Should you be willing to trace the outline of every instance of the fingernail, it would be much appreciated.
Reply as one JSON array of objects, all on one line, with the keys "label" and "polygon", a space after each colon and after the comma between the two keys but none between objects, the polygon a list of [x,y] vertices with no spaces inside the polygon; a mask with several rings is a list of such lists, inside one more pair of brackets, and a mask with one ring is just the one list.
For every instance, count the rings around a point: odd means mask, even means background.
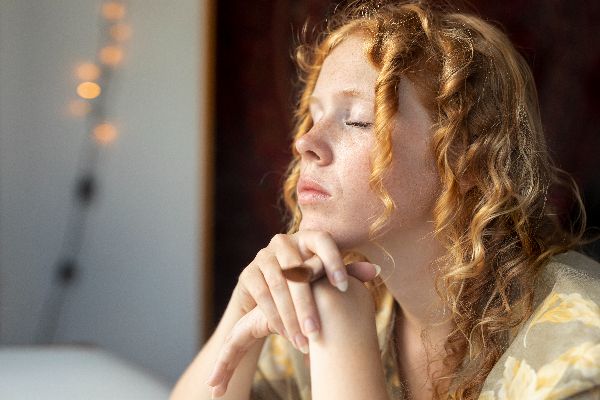
[{"label": "fingernail", "polygon": [[300,351],[305,354],[308,354],[309,350],[309,348],[307,340],[301,333],[297,333],[295,337],[297,346]]},{"label": "fingernail", "polygon": [[375,268],[376,269],[376,273],[375,277],[379,276],[379,275],[381,272],[381,268],[380,266],[376,264],[372,264]]},{"label": "fingernail", "polygon": [[315,342],[318,340],[319,336],[318,326],[314,318],[307,318],[304,323],[304,328],[309,340],[309,342]]},{"label": "fingernail", "polygon": [[334,273],[334,281],[336,282],[336,286],[340,291],[344,292],[346,291],[348,287],[348,283],[346,273],[343,271],[338,271]]}]

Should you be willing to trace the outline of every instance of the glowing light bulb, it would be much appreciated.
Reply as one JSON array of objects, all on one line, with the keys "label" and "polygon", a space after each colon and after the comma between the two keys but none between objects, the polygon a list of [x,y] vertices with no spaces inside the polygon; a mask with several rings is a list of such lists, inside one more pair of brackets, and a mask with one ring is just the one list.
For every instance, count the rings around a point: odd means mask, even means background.
[{"label": "glowing light bulb", "polygon": [[114,39],[118,41],[122,41],[126,40],[131,36],[132,32],[132,28],[129,26],[125,24],[121,23],[117,23],[110,28],[110,34],[113,38]]},{"label": "glowing light bulb", "polygon": [[68,108],[70,113],[76,116],[84,116],[88,114],[91,110],[91,106],[89,102],[85,100],[81,99],[77,99],[70,102]]},{"label": "glowing light bulb", "polygon": [[98,125],[94,129],[93,133],[96,140],[102,143],[107,143],[113,140],[116,136],[117,132],[116,127],[108,123],[103,123]]},{"label": "glowing light bulb", "polygon": [[100,75],[100,68],[92,63],[84,63],[79,66],[76,71],[78,77],[83,80],[90,81],[96,80]]},{"label": "glowing light bulb", "polygon": [[102,7],[102,14],[106,19],[113,20],[117,20],[121,18],[125,15],[125,9],[124,5],[114,1],[105,3]]},{"label": "glowing light bulb", "polygon": [[123,56],[123,52],[119,47],[115,46],[106,46],[101,49],[99,57],[101,62],[107,65],[113,66],[119,63]]},{"label": "glowing light bulb", "polygon": [[99,85],[93,82],[84,82],[79,84],[77,88],[77,92],[79,96],[85,99],[92,99],[98,97],[101,91],[101,89]]}]

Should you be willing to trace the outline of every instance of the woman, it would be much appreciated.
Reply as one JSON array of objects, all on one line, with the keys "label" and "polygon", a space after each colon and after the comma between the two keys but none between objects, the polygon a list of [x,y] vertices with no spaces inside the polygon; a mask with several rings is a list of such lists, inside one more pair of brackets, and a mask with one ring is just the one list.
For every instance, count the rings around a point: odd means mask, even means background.
[{"label": "woman", "polygon": [[[316,45],[300,47],[297,59],[303,74],[304,87],[298,107],[293,159],[285,186],[285,198],[292,215],[289,235],[277,235],[242,273],[220,325],[174,389],[172,399],[231,398],[352,399],[511,398],[594,398],[600,385],[600,287],[597,263],[571,250],[581,244],[582,227],[576,234],[563,230],[547,198],[550,186],[565,184],[550,161],[544,142],[534,84],[528,67],[503,34],[477,17],[434,8],[422,2],[399,3],[355,3],[331,18],[326,32]],[[285,279],[300,266],[309,267],[311,275],[328,277],[304,284]]]}]

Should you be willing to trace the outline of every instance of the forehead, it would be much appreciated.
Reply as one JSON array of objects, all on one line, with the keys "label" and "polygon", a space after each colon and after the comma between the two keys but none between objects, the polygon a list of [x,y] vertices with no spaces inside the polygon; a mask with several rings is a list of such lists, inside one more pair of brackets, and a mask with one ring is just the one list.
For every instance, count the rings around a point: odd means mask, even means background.
[{"label": "forehead", "polygon": [[368,60],[365,54],[364,47],[364,39],[358,36],[352,36],[343,40],[340,44],[335,47],[325,60],[321,69],[313,95],[318,97],[322,94],[335,92],[355,96],[359,96],[374,100],[375,96],[374,88],[378,74],[377,70]]}]

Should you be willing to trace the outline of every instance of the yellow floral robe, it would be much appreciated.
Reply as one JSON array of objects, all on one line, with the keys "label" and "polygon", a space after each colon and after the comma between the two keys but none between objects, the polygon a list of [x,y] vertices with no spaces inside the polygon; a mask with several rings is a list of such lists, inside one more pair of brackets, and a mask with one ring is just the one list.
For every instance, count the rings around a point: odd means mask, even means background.
[{"label": "yellow floral robe", "polygon": [[[570,252],[555,257],[547,266],[536,290],[533,313],[514,336],[508,349],[491,371],[485,382],[479,400],[600,399],[600,293],[600,264],[576,252]],[[311,400],[309,369],[304,365],[302,354],[283,338],[273,334],[267,341],[263,349],[254,381],[251,400]],[[376,317],[377,331],[391,400],[404,399],[397,373],[395,347],[391,341],[394,316],[394,298],[386,292]]]}]

